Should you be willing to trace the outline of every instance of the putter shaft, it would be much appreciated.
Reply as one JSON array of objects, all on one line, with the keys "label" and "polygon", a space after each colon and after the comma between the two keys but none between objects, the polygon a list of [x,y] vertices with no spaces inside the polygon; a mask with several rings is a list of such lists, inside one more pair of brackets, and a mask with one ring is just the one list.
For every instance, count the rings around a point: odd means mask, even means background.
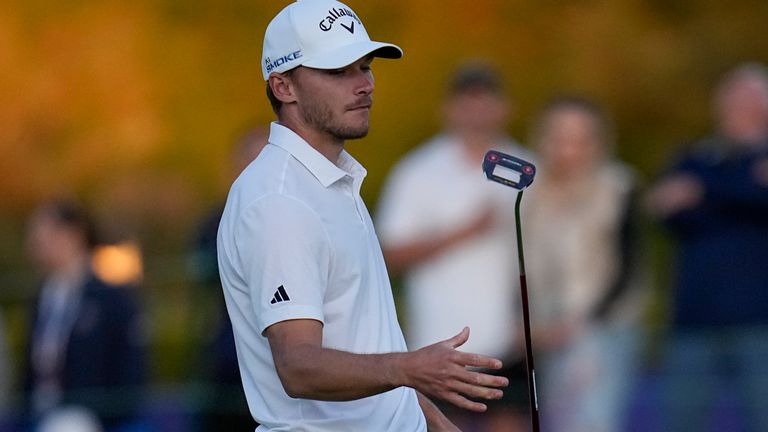
[{"label": "putter shaft", "polygon": [[520,281],[523,314],[524,326],[524,332],[526,355],[526,366],[529,395],[529,400],[532,428],[532,432],[540,432],[540,426],[535,370],[531,337],[529,304],[528,297],[524,258],[520,211],[520,205],[524,191],[520,190],[517,197],[515,210],[518,257],[519,259]]}]

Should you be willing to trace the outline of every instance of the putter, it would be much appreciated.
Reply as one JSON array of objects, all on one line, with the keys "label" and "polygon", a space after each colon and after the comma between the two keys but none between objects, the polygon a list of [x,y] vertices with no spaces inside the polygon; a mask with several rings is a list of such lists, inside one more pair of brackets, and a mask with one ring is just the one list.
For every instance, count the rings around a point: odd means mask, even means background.
[{"label": "putter", "polygon": [[488,179],[518,190],[515,211],[517,242],[524,327],[527,378],[528,384],[532,431],[540,432],[538,402],[536,384],[536,379],[531,338],[529,305],[525,269],[520,216],[520,205],[523,194],[523,190],[533,182],[536,171],[535,166],[531,163],[507,154],[492,150],[486,153],[483,163],[483,169]]}]

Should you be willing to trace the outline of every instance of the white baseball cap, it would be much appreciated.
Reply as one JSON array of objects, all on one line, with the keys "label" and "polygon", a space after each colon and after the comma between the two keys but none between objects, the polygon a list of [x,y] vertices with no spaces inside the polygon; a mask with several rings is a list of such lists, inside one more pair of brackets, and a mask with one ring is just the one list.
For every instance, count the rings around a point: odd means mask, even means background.
[{"label": "white baseball cap", "polygon": [[333,69],[345,67],[370,54],[379,57],[396,59],[402,57],[402,51],[398,46],[386,43],[371,41],[360,19],[347,5],[334,0],[297,0],[278,13],[268,26],[265,33],[262,56],[262,71],[265,82],[272,72],[282,73],[301,65],[321,69]]}]

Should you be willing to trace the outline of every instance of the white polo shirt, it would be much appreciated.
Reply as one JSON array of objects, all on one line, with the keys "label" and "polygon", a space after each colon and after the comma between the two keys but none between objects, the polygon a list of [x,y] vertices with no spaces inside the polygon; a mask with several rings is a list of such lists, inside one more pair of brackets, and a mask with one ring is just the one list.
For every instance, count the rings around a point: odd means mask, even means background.
[{"label": "white polo shirt", "polygon": [[256,431],[384,431],[399,432],[426,431],[426,423],[414,389],[402,387],[377,395],[353,401],[335,402],[291,398],[286,394],[276,372],[268,341],[262,334],[269,325],[292,319],[314,319],[323,323],[323,346],[354,353],[379,353],[408,351],[398,323],[388,277],[378,241],[368,212],[358,192],[367,171],[344,150],[336,166],[291,130],[277,123],[272,123],[268,144],[255,161],[246,168],[231,188],[218,232],[218,261],[227,307],[233,326],[242,380],[251,413],[261,425]]}]

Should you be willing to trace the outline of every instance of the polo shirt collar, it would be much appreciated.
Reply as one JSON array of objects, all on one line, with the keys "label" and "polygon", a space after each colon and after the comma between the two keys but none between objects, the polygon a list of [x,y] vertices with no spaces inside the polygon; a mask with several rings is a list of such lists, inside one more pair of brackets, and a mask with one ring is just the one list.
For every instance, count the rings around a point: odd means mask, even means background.
[{"label": "polo shirt collar", "polygon": [[323,186],[327,187],[345,177],[361,180],[368,172],[344,149],[340,154],[338,165],[334,164],[293,131],[277,122],[271,122],[269,143],[279,146],[288,152],[311,172]]}]

